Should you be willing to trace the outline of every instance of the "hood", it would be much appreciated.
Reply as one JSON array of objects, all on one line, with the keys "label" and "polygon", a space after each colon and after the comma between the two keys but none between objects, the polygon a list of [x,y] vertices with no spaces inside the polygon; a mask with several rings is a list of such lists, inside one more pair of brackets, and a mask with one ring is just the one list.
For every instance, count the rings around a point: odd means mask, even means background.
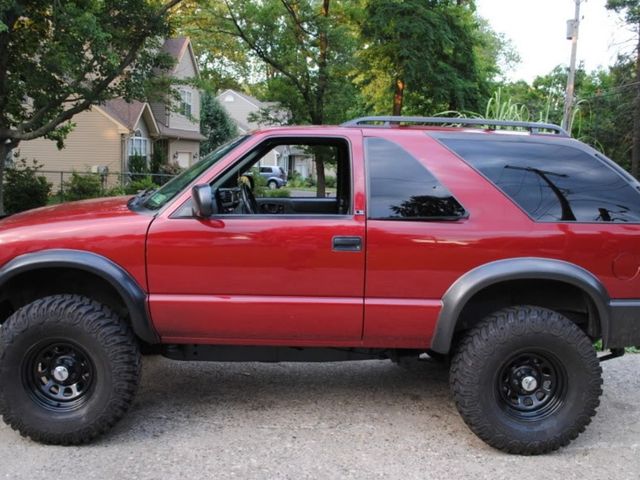
[{"label": "hood", "polygon": [[10,216],[0,221],[0,234],[8,228],[23,227],[33,225],[40,225],[48,223],[91,220],[137,215],[139,215],[129,210],[127,203],[130,197],[111,197],[64,203],[30,210]]},{"label": "hood", "polygon": [[0,266],[20,255],[38,251],[53,249],[65,249],[87,251],[106,257],[142,277],[144,272],[144,255],[146,232],[154,217],[149,214],[131,211],[126,205],[130,197],[114,197],[66,203],[32,210],[11,216],[0,221]]}]

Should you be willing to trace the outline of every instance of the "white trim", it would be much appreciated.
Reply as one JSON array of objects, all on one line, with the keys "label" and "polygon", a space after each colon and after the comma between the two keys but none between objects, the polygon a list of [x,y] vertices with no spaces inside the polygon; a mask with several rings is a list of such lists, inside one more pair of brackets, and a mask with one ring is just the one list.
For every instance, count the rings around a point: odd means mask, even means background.
[{"label": "white trim", "polygon": [[[146,101],[144,104],[143,110],[142,108],[138,118],[134,125],[134,127],[139,125],[140,120],[142,117],[146,109],[148,111],[149,115],[148,115],[152,122],[152,125],[155,131],[155,136],[158,136],[160,133],[160,131],[154,115],[152,110],[150,106]],[[152,135],[150,131],[149,133],[150,137]],[[146,123],[146,118],[145,121]]]}]

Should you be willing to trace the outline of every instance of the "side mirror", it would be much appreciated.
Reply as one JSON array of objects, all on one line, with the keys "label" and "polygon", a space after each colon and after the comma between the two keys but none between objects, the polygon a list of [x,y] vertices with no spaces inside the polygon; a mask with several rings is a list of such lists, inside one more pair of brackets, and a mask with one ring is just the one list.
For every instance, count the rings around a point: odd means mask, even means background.
[{"label": "side mirror", "polygon": [[197,185],[192,188],[193,210],[194,215],[200,218],[209,218],[214,213],[213,202],[213,194],[211,186],[207,184],[202,185]]}]

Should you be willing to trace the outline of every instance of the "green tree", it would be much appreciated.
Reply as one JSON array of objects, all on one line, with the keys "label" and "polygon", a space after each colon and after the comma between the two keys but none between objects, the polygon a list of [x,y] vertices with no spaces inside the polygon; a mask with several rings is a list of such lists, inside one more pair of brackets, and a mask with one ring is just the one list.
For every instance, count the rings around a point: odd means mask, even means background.
[{"label": "green tree", "polygon": [[207,138],[201,144],[201,156],[207,155],[217,147],[237,135],[237,127],[225,110],[210,91],[204,91],[201,98],[200,123],[200,127],[202,134]]},{"label": "green tree", "polygon": [[400,115],[406,103],[411,103],[409,109],[418,113],[437,110],[471,110],[479,107],[484,97],[488,97],[490,90],[490,80],[498,74],[498,57],[505,43],[493,33],[486,23],[478,20],[474,10],[474,2],[467,2],[447,0],[369,0],[361,33],[365,46],[361,54],[364,65],[358,79],[375,110],[381,114],[390,110],[394,115]]},{"label": "green tree", "polygon": [[[0,186],[8,153],[22,141],[43,137],[56,141],[61,148],[64,138],[74,126],[69,122],[77,113],[113,97],[138,98],[148,93],[148,79],[156,68],[167,66],[168,58],[157,50],[158,39],[170,33],[167,12],[181,0],[129,0],[125,2],[110,0],[82,0],[53,2],[41,0],[0,0]],[[2,192],[0,187],[0,214],[4,212]]]},{"label": "green tree", "polygon": [[[235,71],[244,71],[248,78],[258,79],[256,90],[263,91],[265,99],[280,103],[281,108],[289,110],[288,122],[310,124],[338,123],[346,119],[357,98],[350,76],[353,70],[353,56],[358,44],[358,32],[353,17],[362,11],[361,0],[265,0],[258,2],[251,0],[206,0],[197,2],[192,14],[200,16],[199,28],[213,39],[220,38],[230,47],[224,58],[231,63],[236,63]],[[324,171],[322,159],[317,158],[318,196],[325,196]]]},{"label": "green tree", "polygon": [[[572,135],[602,151],[625,168],[630,170],[633,132],[633,123],[628,120],[633,117],[633,101],[635,97],[635,63],[625,57],[620,57],[612,67],[587,73],[582,65],[576,71],[575,95],[577,100],[572,125]],[[564,93],[567,77],[567,70],[565,66],[557,66],[547,74],[536,77],[531,84],[521,81],[506,84],[501,87],[499,96],[494,96],[493,101],[501,104],[504,109],[510,105],[519,118],[514,119],[541,121],[559,124],[562,118]],[[497,115],[488,114],[489,118]]]},{"label": "green tree", "polygon": [[8,168],[4,179],[6,194],[6,208],[8,213],[12,214],[46,205],[51,191],[52,186],[43,175],[38,175],[38,171],[43,167],[34,160],[30,166],[25,159],[20,159],[16,158],[13,166]]},{"label": "green tree", "polygon": [[625,17],[625,21],[632,27],[635,33],[636,52],[635,63],[635,97],[633,101],[633,123],[632,146],[631,173],[634,177],[639,178],[640,170],[640,0],[607,0],[607,8],[613,10],[618,13],[623,13]]}]

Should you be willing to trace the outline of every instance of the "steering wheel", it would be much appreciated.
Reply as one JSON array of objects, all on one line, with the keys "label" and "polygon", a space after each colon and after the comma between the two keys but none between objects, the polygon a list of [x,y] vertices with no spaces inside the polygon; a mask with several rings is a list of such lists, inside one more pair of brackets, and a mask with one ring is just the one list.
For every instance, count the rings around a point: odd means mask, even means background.
[{"label": "steering wheel", "polygon": [[256,199],[253,193],[249,182],[241,182],[240,189],[241,198],[243,205],[243,209],[244,213],[249,214],[258,214],[259,208]]}]

